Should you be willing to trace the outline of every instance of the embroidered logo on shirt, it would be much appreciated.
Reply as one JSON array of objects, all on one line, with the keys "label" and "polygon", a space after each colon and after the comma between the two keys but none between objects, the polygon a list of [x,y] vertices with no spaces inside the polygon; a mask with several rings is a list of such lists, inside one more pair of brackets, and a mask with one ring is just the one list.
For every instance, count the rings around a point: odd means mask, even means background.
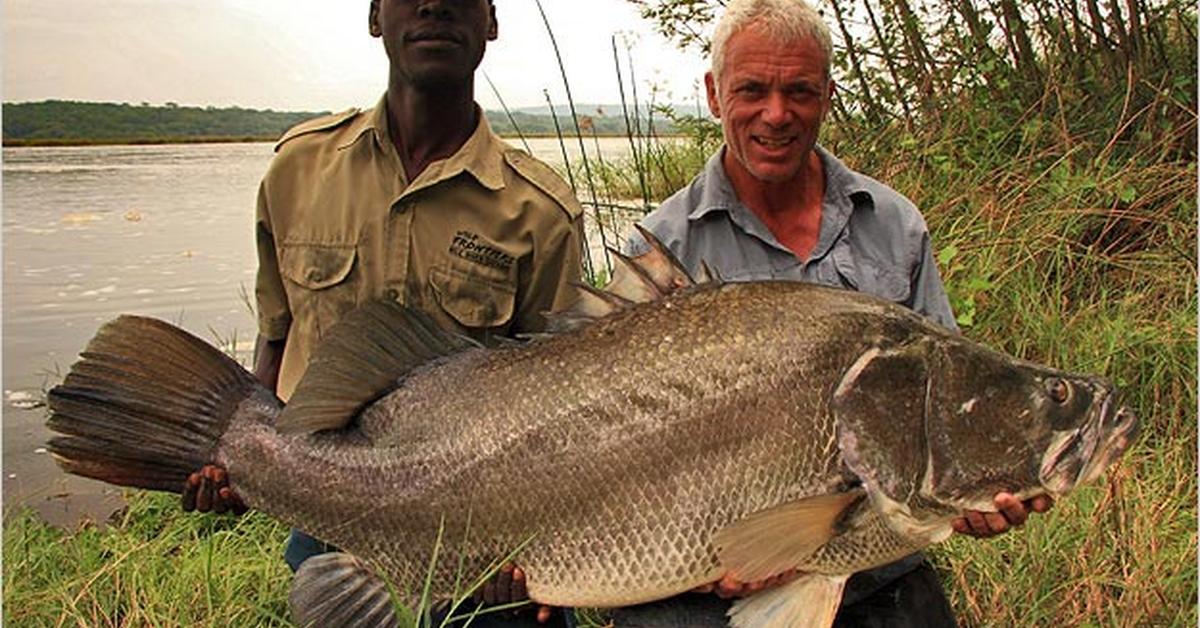
[{"label": "embroidered logo on shirt", "polygon": [[453,255],[472,262],[506,271],[513,265],[514,257],[502,251],[483,240],[478,234],[463,230],[458,230],[449,248],[449,253]]}]

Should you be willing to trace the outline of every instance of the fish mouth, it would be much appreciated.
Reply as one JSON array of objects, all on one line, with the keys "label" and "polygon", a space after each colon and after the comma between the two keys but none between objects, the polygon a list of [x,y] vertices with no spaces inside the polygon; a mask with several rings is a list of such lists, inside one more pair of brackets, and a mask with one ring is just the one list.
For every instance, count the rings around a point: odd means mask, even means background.
[{"label": "fish mouth", "polygon": [[1079,484],[1093,481],[1133,443],[1139,431],[1139,422],[1129,407],[1118,405],[1115,394],[1107,393],[1093,416],[1081,428],[1056,434],[1043,458],[1039,476],[1042,485],[1050,495],[1056,498],[1068,492]]}]

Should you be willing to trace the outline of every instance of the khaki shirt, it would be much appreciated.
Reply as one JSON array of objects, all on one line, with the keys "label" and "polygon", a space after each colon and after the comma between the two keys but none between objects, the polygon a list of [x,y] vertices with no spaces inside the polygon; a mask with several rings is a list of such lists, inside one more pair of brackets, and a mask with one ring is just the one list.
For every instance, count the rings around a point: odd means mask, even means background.
[{"label": "khaki shirt", "polygon": [[260,187],[257,211],[257,243],[259,262],[256,289],[260,334],[268,340],[287,339],[277,389],[280,398],[288,400],[322,336],[346,313],[358,305],[379,298],[393,299],[427,313],[446,328],[476,338],[540,331],[545,327],[544,312],[563,308],[575,298],[574,282],[581,278],[581,208],[567,184],[546,165],[506,144],[491,131],[482,112],[475,132],[453,156],[432,163],[412,181],[408,181],[389,133],[384,99],[371,111],[352,110],[308,121],[288,131],[276,146],[277,153]]}]

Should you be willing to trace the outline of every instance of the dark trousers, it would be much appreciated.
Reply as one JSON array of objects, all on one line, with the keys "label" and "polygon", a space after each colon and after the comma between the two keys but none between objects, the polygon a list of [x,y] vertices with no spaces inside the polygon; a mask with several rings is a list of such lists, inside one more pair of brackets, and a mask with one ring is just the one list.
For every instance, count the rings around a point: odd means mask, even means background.
[{"label": "dark trousers", "polygon": [[[470,623],[471,628],[575,628],[573,612],[571,609],[555,609],[550,621],[546,624],[538,624],[533,609],[523,609],[519,612],[503,611],[476,616]],[[284,553],[285,561],[294,573],[305,560],[315,555],[339,550],[335,547],[325,543],[297,529],[292,529]],[[432,626],[440,626],[446,614],[444,610],[435,610],[432,614]],[[458,614],[469,614],[474,608],[474,604],[463,604],[458,610]],[[464,622],[456,622],[448,626],[462,626]]]},{"label": "dark trousers", "polygon": [[[517,612],[509,611],[502,611],[476,616],[470,623],[470,628],[575,628],[573,609],[561,608],[555,608],[548,623],[539,625],[536,620],[536,614],[532,607],[523,609]],[[432,626],[440,626],[446,613],[434,611],[432,615]],[[458,609],[457,615],[469,615],[474,608],[474,604],[465,604]],[[460,627],[468,624],[466,619],[446,625],[456,627]]]},{"label": "dark trousers", "polygon": [[[834,628],[956,628],[957,624],[937,574],[927,561],[921,561],[915,567],[896,577],[884,579],[875,571],[855,575],[847,582],[846,595],[835,619]],[[724,600],[712,594],[689,593],[656,602],[614,610],[611,615],[614,628],[728,628],[727,612],[733,600]]]}]

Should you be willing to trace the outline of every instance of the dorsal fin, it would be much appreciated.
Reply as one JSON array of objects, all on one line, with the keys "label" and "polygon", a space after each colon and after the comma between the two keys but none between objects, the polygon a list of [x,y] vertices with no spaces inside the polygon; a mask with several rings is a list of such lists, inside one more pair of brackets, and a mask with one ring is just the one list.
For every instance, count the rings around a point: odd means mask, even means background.
[{"label": "dorsal fin", "polygon": [[633,301],[613,292],[606,287],[605,289],[596,288],[588,284],[576,284],[582,291],[602,303],[612,311],[623,309],[633,304]]},{"label": "dorsal fin", "polygon": [[[561,312],[546,314],[551,332],[568,331],[639,303],[659,300],[676,291],[698,285],[673,253],[649,231],[640,225],[634,226],[649,245],[647,253],[632,258],[612,249],[608,249],[615,260],[613,276],[602,291],[580,283],[580,297],[573,306]],[[713,280],[715,276],[705,263],[701,268],[706,282]]]},{"label": "dorsal fin", "polygon": [[637,303],[653,301],[661,298],[667,293],[655,283],[653,279],[641,266],[638,260],[629,257],[610,247],[609,251],[615,263],[611,281],[605,286],[605,290],[617,295],[631,302]]},{"label": "dorsal fin", "polygon": [[560,312],[546,314],[548,332],[556,333],[572,330],[622,309],[627,306],[628,302],[619,301],[620,297],[616,297],[585,283],[573,282],[578,292],[578,298],[569,309]]},{"label": "dorsal fin", "polygon": [[635,224],[635,228],[651,248],[648,252],[636,258],[643,270],[662,291],[668,294],[693,285],[697,283],[678,259],[657,237],[644,227],[639,224]]},{"label": "dorsal fin", "polygon": [[281,433],[307,432],[343,427],[367,405],[394,389],[403,376],[424,363],[479,345],[468,338],[440,329],[428,316],[391,301],[375,301],[362,306],[343,317],[317,347],[306,371],[280,416],[276,428]]}]

